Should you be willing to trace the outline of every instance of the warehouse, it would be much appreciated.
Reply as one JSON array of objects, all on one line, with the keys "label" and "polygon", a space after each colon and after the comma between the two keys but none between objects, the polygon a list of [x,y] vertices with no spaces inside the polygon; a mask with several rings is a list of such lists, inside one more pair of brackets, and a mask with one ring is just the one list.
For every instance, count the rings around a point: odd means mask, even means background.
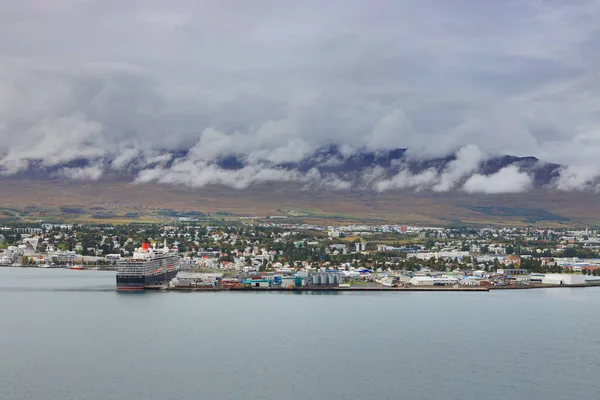
[{"label": "warehouse", "polygon": [[453,285],[458,283],[458,279],[451,277],[437,277],[419,276],[415,276],[409,280],[409,283],[414,286],[423,286],[446,285]]},{"label": "warehouse", "polygon": [[272,286],[272,282],[271,280],[258,277],[257,279],[247,279],[242,281],[242,283],[249,286],[249,287],[256,288],[268,288]]},{"label": "warehouse", "polygon": [[515,268],[509,269],[506,268],[502,269],[498,269],[497,272],[498,274],[507,275],[525,275],[529,274],[529,271],[526,269],[513,269]]},{"label": "warehouse", "polygon": [[290,288],[298,286],[301,286],[302,282],[302,278],[298,277],[290,276],[285,276],[281,278],[281,287],[284,288]]},{"label": "warehouse", "polygon": [[542,279],[542,284],[563,285],[577,285],[585,283],[585,275],[567,274],[546,274]]},{"label": "warehouse", "polygon": [[425,276],[417,276],[419,277],[414,277],[409,280],[409,283],[414,286],[432,286],[436,283],[435,282],[434,278]]}]

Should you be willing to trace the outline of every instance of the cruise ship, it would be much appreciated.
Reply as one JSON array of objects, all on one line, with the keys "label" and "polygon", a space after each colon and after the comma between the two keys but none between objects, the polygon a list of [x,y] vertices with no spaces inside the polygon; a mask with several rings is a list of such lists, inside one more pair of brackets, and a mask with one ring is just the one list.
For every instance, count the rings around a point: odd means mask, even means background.
[{"label": "cruise ship", "polygon": [[141,248],[137,249],[131,258],[124,259],[117,264],[116,286],[118,290],[143,290],[148,286],[167,283],[176,276],[179,270],[179,257],[177,253],[170,251],[166,245],[163,249],[157,250],[150,248],[150,243],[143,243]]}]

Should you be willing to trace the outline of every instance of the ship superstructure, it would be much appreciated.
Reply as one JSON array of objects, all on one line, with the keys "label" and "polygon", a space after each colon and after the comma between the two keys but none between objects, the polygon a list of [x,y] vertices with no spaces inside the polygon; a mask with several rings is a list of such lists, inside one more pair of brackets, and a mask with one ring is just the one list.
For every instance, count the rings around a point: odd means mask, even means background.
[{"label": "ship superstructure", "polygon": [[123,260],[118,263],[116,279],[117,289],[122,290],[142,290],[148,286],[167,283],[176,276],[179,270],[179,257],[177,253],[172,251],[165,245],[163,249],[155,249],[151,248],[149,243],[144,243],[141,248],[137,248],[132,257]]}]

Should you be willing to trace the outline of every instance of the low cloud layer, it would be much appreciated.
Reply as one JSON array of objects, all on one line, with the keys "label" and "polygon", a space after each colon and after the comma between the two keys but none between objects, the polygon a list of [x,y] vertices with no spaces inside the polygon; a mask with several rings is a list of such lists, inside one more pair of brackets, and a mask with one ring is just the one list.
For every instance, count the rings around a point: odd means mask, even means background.
[{"label": "low cloud layer", "polygon": [[490,194],[507,193],[518,193],[528,190],[533,184],[532,178],[528,173],[519,171],[518,167],[514,166],[507,166],[495,173],[487,176],[480,174],[473,175],[463,184],[463,190],[472,193],[486,193]]},{"label": "low cloud layer", "polygon": [[[598,112],[600,45],[600,3],[593,0],[558,2],[549,0],[502,2],[424,0],[419,2],[345,0],[292,2],[227,0],[211,1],[32,0],[0,3],[0,175],[12,175],[34,169],[70,179],[97,180],[108,174],[133,174],[136,181],[181,184],[197,187],[218,183],[240,188],[271,181],[289,181],[341,190],[357,185],[380,191],[399,189],[493,193],[523,191],[536,186],[530,169],[512,165],[491,173],[481,170],[482,163],[497,155],[533,156],[566,166],[546,185],[559,190],[596,189],[600,171],[600,116]],[[356,176],[283,167],[312,157],[316,151],[335,144],[342,154],[324,158],[320,163],[332,165],[353,154],[408,148],[408,159],[421,160],[457,155],[445,166],[415,170],[401,164],[388,171],[367,167]],[[233,154],[245,164],[236,170],[220,167],[216,161]]]}]

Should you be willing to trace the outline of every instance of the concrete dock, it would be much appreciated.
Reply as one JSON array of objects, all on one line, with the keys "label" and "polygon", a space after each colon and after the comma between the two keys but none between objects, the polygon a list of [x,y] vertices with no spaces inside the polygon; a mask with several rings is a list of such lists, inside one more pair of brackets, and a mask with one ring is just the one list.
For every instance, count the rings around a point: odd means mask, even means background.
[{"label": "concrete dock", "polygon": [[330,286],[318,287],[292,287],[288,288],[280,287],[271,287],[259,288],[243,286],[233,287],[221,287],[199,286],[171,287],[167,285],[159,285],[147,286],[145,289],[149,290],[195,292],[217,292],[226,291],[249,292],[332,292],[336,293],[345,292],[488,292],[494,290],[519,290],[536,289],[559,288],[575,288],[596,287],[600,286],[600,284],[570,285],[543,285],[518,285],[475,287],[457,287],[435,286],[411,287],[387,287],[371,285],[355,285],[348,287],[334,287]]},{"label": "concrete dock", "polygon": [[400,287],[397,288],[393,287],[361,286],[353,287],[296,287],[287,288],[277,287],[264,288],[242,287],[244,286],[227,288],[215,287],[161,287],[153,286],[146,289],[151,290],[184,291],[212,292],[221,291],[256,292],[412,292],[422,292],[426,291],[443,292],[487,292],[490,288],[482,287],[425,287],[412,287],[408,288]]}]

